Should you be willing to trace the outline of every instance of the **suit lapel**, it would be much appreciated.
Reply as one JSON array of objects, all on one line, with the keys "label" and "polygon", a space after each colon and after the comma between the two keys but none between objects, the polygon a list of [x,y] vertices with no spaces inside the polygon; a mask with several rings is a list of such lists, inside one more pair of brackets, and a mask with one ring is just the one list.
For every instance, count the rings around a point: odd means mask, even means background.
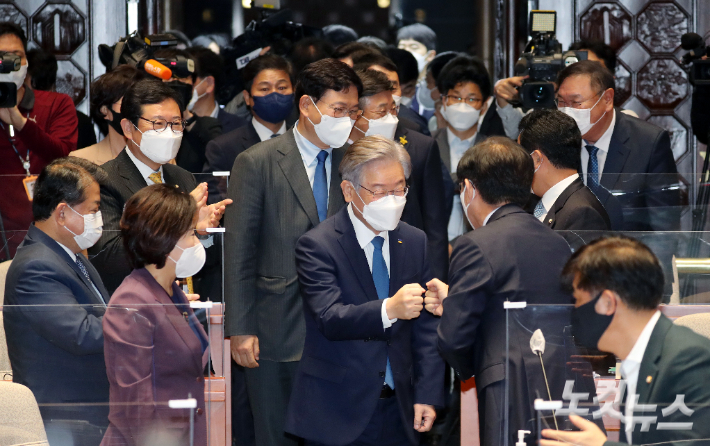
[{"label": "suit lapel", "polygon": [[131,193],[134,194],[148,185],[138,169],[125,151],[130,150],[126,147],[116,158],[119,174],[126,180],[124,183]]},{"label": "suit lapel", "polygon": [[[96,287],[97,290],[101,293],[104,303],[108,303],[110,296],[101,279],[98,273],[94,267],[88,259],[82,254],[78,252],[77,257],[81,258],[93,283]],[[89,288],[93,291],[93,287],[89,284]],[[82,272],[81,276],[85,279]]]},{"label": "suit lapel", "polygon": [[636,389],[636,392],[639,396],[639,404],[643,404],[649,402],[649,397],[656,383],[657,374],[659,370],[658,363],[660,359],[665,338],[672,325],[671,321],[663,315],[661,315],[655,326],[650,338],[640,366]]},{"label": "suit lapel", "polygon": [[296,144],[293,134],[293,129],[282,136],[285,143],[276,150],[283,156],[277,161],[286,179],[314,227],[320,223],[317,211],[317,207],[300,152]]},{"label": "suit lapel", "polygon": [[390,267],[390,283],[389,295],[392,296],[405,284],[401,282],[406,280],[404,266],[406,263],[406,245],[400,236],[399,226],[394,230],[389,232]]},{"label": "suit lapel", "polygon": [[346,150],[344,146],[343,148],[333,149],[331,153],[332,158],[331,161],[331,173],[327,216],[335,215],[344,206],[344,198],[342,193],[341,184],[342,179],[339,173],[339,166]]},{"label": "suit lapel", "polygon": [[556,219],[556,213],[562,210],[567,201],[573,194],[584,186],[584,184],[580,178],[577,178],[560,194],[553,204],[551,208],[548,212],[543,222],[549,227],[553,226]]},{"label": "suit lapel", "polygon": [[355,235],[355,231],[346,208],[343,208],[336,216],[335,229],[341,234],[338,241],[356,276],[361,285],[366,297],[368,301],[378,299],[377,292],[367,259],[364,251],[360,246]]},{"label": "suit lapel", "polygon": [[447,171],[450,173],[451,169],[450,148],[448,142],[447,133],[446,129],[441,129],[437,135],[436,138],[439,147],[442,160],[447,168]]},{"label": "suit lapel", "polygon": [[630,152],[629,148],[624,145],[630,137],[627,131],[625,123],[625,115],[617,110],[615,125],[610,142],[609,149],[603,168],[600,185],[609,190],[614,189]]}]

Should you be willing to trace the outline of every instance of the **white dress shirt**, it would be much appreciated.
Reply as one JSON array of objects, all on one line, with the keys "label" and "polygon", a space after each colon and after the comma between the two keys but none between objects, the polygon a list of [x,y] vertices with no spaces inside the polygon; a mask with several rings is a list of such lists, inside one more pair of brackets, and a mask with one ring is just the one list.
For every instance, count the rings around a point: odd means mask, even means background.
[{"label": "white dress shirt", "polygon": [[[255,129],[259,137],[262,142],[267,140],[271,138],[274,133],[256,119],[253,116],[251,122]],[[283,135],[286,130],[285,120],[276,134],[279,135]]]},{"label": "white dress shirt", "polygon": [[220,108],[218,103],[216,100],[214,103],[214,108],[210,115],[210,117],[217,119],[218,119],[218,116]]},{"label": "white dress shirt", "polygon": [[489,213],[484,220],[482,226],[485,226],[488,222],[491,217],[500,207],[498,207]]},{"label": "white dress shirt", "polygon": [[542,223],[546,216],[547,212],[549,212],[557,199],[565,189],[574,182],[580,176],[576,173],[560,181],[552,187],[542,196],[541,201],[543,206],[545,210],[545,214],[541,215],[539,219]]},{"label": "white dress shirt", "polygon": [[151,174],[159,172],[162,180],[165,181],[163,172],[162,164],[156,172],[148,166],[137,158],[135,156],[130,149],[126,146],[124,149],[127,153],[129,157],[132,161],[139,171],[141,175],[145,180],[147,185],[157,184],[161,183],[156,183],[151,179],[149,177]]},{"label": "white dress shirt", "polygon": [[[608,154],[611,138],[614,130],[616,118],[616,114],[614,109],[612,109],[612,120],[610,126],[597,142],[592,145],[598,148],[597,156],[600,178],[603,173],[606,158]],[[584,140],[582,141],[581,156],[581,160],[583,176],[585,184],[587,184],[587,170],[589,158],[589,153],[585,146],[591,144]]]},{"label": "white dress shirt", "polygon": [[[464,154],[473,144],[476,134],[464,140],[459,139],[448,127],[446,129],[449,146],[450,159],[451,163],[451,173],[456,172],[458,164]],[[465,232],[465,225],[463,211],[461,204],[460,197],[455,195],[451,214],[449,220],[447,231],[449,241],[461,235]]]},{"label": "white dress shirt", "polygon": [[332,148],[324,149],[319,148],[300,134],[298,130],[298,121],[294,126],[294,136],[296,143],[304,164],[311,188],[313,188],[315,174],[318,162],[317,157],[321,150],[326,150],[329,155],[325,161],[325,166],[327,182],[327,190],[330,191],[332,156]]},{"label": "white dress shirt", "polygon": [[[60,247],[64,249],[71,258],[74,263],[76,263],[77,255],[67,247],[61,243],[55,240]],[[103,297],[96,286],[90,278],[89,281],[91,284],[94,291],[99,298],[105,307],[106,303]]]},{"label": "white dress shirt", "polygon": [[656,311],[644,328],[629,354],[621,363],[621,371],[622,377],[626,380],[625,419],[625,427],[628,444],[632,444],[632,432],[634,424],[632,420],[634,408],[637,402],[636,392],[641,362],[653,331],[661,315],[661,311]]},{"label": "white dress shirt", "polygon": [[[354,214],[352,202],[347,208],[350,219],[353,225],[358,243],[365,253],[371,273],[374,253],[374,246],[371,241],[378,236],[382,237],[384,241],[382,248],[382,253],[389,277],[390,273],[390,261],[389,238],[388,231],[383,231],[376,235],[361,222]],[[386,310],[386,301],[390,298],[386,298],[382,300],[381,315],[383,325],[383,329],[389,328],[397,319],[389,319]]]}]

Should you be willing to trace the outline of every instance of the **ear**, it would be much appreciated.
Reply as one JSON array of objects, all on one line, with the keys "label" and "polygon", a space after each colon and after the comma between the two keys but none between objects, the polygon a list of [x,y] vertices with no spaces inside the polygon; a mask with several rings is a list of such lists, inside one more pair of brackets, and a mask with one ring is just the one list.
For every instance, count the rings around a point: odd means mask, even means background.
[{"label": "ear", "polygon": [[535,166],[539,166],[543,161],[544,163],[545,156],[538,148],[531,153],[531,156],[533,160]]},{"label": "ear", "polygon": [[105,105],[102,105],[99,110],[103,115],[105,119],[110,121],[113,120],[113,114],[111,109]]},{"label": "ear", "polygon": [[298,104],[300,113],[305,115],[308,116],[308,113],[313,105],[312,101],[308,95],[304,95],[300,98],[299,99]]},{"label": "ear", "polygon": [[212,76],[206,76],[208,77],[204,78],[204,82],[206,85],[205,93],[213,93],[215,90],[215,78]]},{"label": "ear", "polygon": [[614,105],[614,89],[610,88],[604,92],[603,96],[603,100],[605,103],[605,107],[607,112],[611,111],[613,109]]},{"label": "ear", "polygon": [[353,201],[354,190],[350,182],[344,179],[341,183],[341,188],[346,203],[349,203]]},{"label": "ear", "polygon": [[59,226],[65,226],[66,220],[66,212],[71,212],[67,207],[66,203],[62,202],[58,204],[53,213],[53,217]]},{"label": "ear", "polygon": [[612,315],[616,312],[618,304],[620,298],[617,293],[610,290],[604,290],[599,300],[595,306],[595,309],[598,314],[606,315],[608,316]]},{"label": "ear", "polygon": [[243,90],[243,95],[246,106],[253,107],[254,103],[253,102],[253,98],[247,90],[245,90],[247,89]]},{"label": "ear", "polygon": [[425,61],[429,62],[434,59],[434,58],[436,55],[436,51],[434,50],[429,50],[427,53]]},{"label": "ear", "polygon": [[125,118],[121,120],[121,127],[126,138],[133,140],[133,132],[134,128],[132,123],[127,119],[126,120]]}]

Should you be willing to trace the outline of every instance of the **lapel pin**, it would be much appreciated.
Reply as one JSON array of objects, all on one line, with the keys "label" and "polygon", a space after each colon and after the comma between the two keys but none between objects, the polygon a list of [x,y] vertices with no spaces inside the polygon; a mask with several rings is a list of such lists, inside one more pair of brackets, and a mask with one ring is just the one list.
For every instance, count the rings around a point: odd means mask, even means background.
[{"label": "lapel pin", "polygon": [[398,243],[401,244],[403,243],[401,239],[398,239]]},{"label": "lapel pin", "polygon": [[649,384],[651,383],[653,379],[650,375],[646,377],[646,383]]},{"label": "lapel pin", "polygon": [[553,219],[549,219],[548,222],[549,223],[551,224],[553,221]]}]

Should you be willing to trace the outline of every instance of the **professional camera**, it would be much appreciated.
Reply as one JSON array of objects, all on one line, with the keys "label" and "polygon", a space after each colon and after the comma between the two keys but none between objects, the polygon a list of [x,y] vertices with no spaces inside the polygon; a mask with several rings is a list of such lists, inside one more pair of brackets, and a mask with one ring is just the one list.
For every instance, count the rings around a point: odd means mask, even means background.
[{"label": "professional camera", "polygon": [[516,76],[530,75],[524,82],[519,92],[523,108],[555,108],[554,98],[555,88],[551,82],[555,81],[558,72],[567,66],[587,58],[587,51],[570,51],[563,53],[561,45],[556,39],[556,11],[546,11],[534,10],[530,12],[529,25],[531,39],[515,66],[515,72]]},{"label": "professional camera", "polygon": [[704,85],[710,85],[710,59],[700,60],[703,56],[710,56],[710,47],[706,46],[703,38],[698,33],[686,33],[681,38],[681,47],[688,52],[681,59],[682,63],[686,65],[692,64],[690,71],[690,79],[693,84],[697,86]]},{"label": "professional camera", "polygon": [[322,37],[322,29],[292,22],[292,10],[286,9],[280,10],[280,0],[256,0],[252,2],[252,8],[260,12],[262,20],[252,21],[247,25],[243,34],[236,37],[232,43],[232,47],[226,50],[224,54],[227,81],[218,96],[227,101],[243,89],[241,75],[241,70],[252,60],[258,57],[261,50],[267,46],[271,47],[270,53],[287,56],[295,42],[307,37]]},{"label": "professional camera", "polygon": [[[0,108],[9,108],[17,105],[17,85],[13,82],[0,82]],[[7,74],[20,69],[21,61],[20,57],[13,53],[0,51],[0,74]]]}]

